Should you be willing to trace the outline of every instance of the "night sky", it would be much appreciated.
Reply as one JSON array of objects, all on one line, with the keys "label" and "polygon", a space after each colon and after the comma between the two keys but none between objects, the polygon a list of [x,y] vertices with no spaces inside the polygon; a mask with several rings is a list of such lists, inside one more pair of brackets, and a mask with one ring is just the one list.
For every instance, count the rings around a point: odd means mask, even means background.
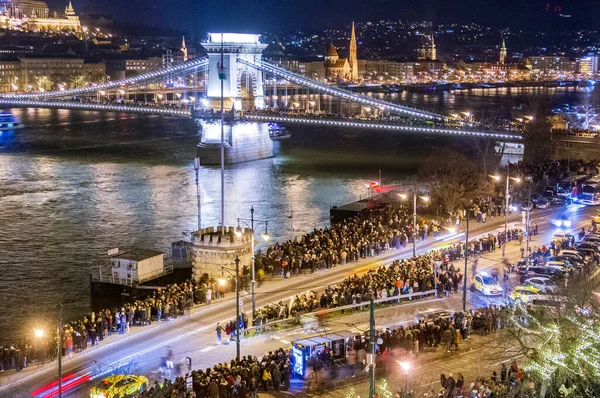
[{"label": "night sky", "polygon": [[[476,22],[497,27],[536,27],[544,21],[544,9],[547,2],[560,4],[563,13],[572,15],[570,19],[560,18],[561,23],[576,27],[600,28],[600,0],[371,0],[217,0],[73,0],[73,5],[78,12],[90,12],[107,14],[118,20],[129,22],[143,22],[149,25],[161,25],[198,33],[211,30],[238,31],[262,31],[339,27],[350,23],[352,19],[362,21],[387,19],[426,20],[437,22]],[[50,7],[63,8],[68,0],[48,0]]]}]

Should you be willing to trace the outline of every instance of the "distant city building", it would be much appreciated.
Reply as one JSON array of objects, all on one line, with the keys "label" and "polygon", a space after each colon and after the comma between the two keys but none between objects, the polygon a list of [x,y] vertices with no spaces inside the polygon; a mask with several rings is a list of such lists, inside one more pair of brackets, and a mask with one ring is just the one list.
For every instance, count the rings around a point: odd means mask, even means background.
[{"label": "distant city building", "polygon": [[0,92],[20,92],[43,91],[77,88],[93,84],[104,83],[106,76],[105,63],[89,63],[80,58],[66,58],[44,57],[25,56],[11,59],[0,60]]},{"label": "distant city building", "polygon": [[18,0],[14,1],[0,0],[0,27],[7,29],[16,29],[36,31],[46,31],[48,30],[61,31],[67,30],[81,32],[81,24],[79,18],[76,14],[71,2],[67,6],[63,12],[53,11],[51,12],[46,2],[34,0]]},{"label": "distant city building", "polygon": [[119,80],[145,73],[156,71],[162,68],[163,61],[162,57],[151,57],[144,59],[138,58],[134,58],[130,55],[124,54],[120,56],[113,56],[116,58],[111,58],[105,59],[106,69],[106,73],[110,80]]},{"label": "distant city building", "polygon": [[588,54],[588,55],[581,57],[577,59],[577,72],[584,76],[588,76],[597,75],[600,71],[600,56],[596,54]]},{"label": "distant city building", "polygon": [[572,60],[568,57],[564,56],[532,56],[527,58],[532,67],[532,70],[536,73],[544,73],[567,74],[576,72],[577,66],[577,62]]}]

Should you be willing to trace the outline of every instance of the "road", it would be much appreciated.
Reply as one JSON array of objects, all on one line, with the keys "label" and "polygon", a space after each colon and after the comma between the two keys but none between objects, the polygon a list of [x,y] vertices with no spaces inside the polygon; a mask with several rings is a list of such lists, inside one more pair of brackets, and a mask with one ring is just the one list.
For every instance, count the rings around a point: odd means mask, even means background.
[{"label": "road", "polygon": [[[216,345],[215,326],[217,322],[225,322],[235,317],[235,298],[231,297],[221,302],[195,308],[189,317],[182,317],[148,327],[134,328],[126,335],[112,337],[94,348],[90,348],[63,361],[63,374],[90,375],[113,371],[121,365],[120,371],[124,373],[141,373],[156,379],[169,346],[172,350],[177,363],[187,357],[192,358],[193,368],[204,368],[235,357],[235,344],[225,345]],[[390,263],[393,259],[411,257],[412,246],[399,250],[389,251],[384,255],[309,275],[265,283],[257,291],[256,300],[257,306],[288,299],[293,293],[309,289],[318,290],[356,272],[364,273],[370,268]],[[41,366],[35,365],[25,369],[19,374],[6,372],[0,374],[0,395],[4,397],[29,397],[31,392],[56,380],[56,366],[52,363]],[[572,231],[576,231],[590,225],[590,217],[597,214],[596,208],[573,205],[566,209],[532,210],[531,218],[539,227],[539,234],[532,238],[531,249],[543,244],[548,244],[557,229],[549,223],[550,218],[564,212],[568,213],[573,221]],[[377,325],[388,325],[412,321],[415,312],[428,308],[440,308],[457,309],[462,307],[462,294],[454,294],[448,299],[413,303],[377,311]],[[242,355],[261,355],[266,351],[289,345],[293,338],[305,336],[301,330],[297,329],[276,335],[262,336],[242,341]],[[489,232],[503,229],[504,217],[498,217],[483,224],[472,222],[469,235],[473,237]],[[354,328],[364,329],[366,315],[361,313],[337,320],[332,328],[350,330]],[[497,249],[494,253],[482,256],[479,262],[479,270],[500,265],[501,251]],[[430,240],[417,245],[419,253],[463,239],[464,234],[444,241]],[[491,302],[500,303],[502,299],[484,297],[480,294],[468,292],[468,305],[479,306]],[[85,397],[91,382],[86,382],[68,392],[65,396]],[[515,260],[520,254],[518,242],[507,245],[507,256]],[[509,226],[520,224],[521,218],[519,214],[510,216]],[[250,295],[245,293],[243,310],[250,311]],[[459,267],[464,269],[464,261]]]}]

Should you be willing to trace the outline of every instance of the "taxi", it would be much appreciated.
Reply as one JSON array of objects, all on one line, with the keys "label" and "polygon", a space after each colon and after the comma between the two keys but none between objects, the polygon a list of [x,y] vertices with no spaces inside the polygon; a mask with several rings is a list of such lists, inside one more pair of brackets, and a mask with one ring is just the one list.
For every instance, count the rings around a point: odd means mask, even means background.
[{"label": "taxi", "polygon": [[479,291],[485,295],[502,295],[502,288],[499,284],[497,279],[484,272],[478,272],[473,279],[473,289]]},{"label": "taxi", "polygon": [[537,288],[530,285],[520,285],[515,287],[511,294],[511,298],[515,304],[520,305],[528,303],[531,297],[540,294],[540,289]]},{"label": "taxi", "polygon": [[136,375],[111,375],[103,380],[94,387],[90,388],[90,398],[121,398],[129,396],[145,391],[149,384],[147,377]]},{"label": "taxi", "polygon": [[596,215],[594,218],[593,216],[594,221],[598,224],[600,224],[600,214]]}]

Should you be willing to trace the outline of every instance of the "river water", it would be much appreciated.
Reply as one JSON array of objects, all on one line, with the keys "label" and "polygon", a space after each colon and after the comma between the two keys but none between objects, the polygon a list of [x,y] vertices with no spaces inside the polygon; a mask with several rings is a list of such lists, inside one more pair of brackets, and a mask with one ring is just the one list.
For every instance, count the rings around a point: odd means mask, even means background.
[{"label": "river water", "polygon": [[[13,113],[26,125],[24,129],[0,134],[0,300],[3,304],[0,314],[0,342],[13,342],[35,327],[48,327],[56,316],[58,301],[64,305],[63,317],[67,319],[83,314],[90,309],[89,276],[105,258],[107,249],[120,246],[137,246],[168,251],[170,243],[196,227],[196,193],[193,163],[199,135],[192,121],[166,117],[44,109],[14,109]],[[226,211],[228,224],[235,224],[237,217],[248,218],[253,205],[256,219],[268,220],[273,243],[329,223],[329,207],[359,199],[369,193],[364,184],[376,179],[381,168],[384,184],[396,183],[417,170],[420,163],[440,146],[465,147],[468,143],[438,137],[364,131],[290,126],[293,138],[275,144],[276,157],[229,167],[226,172]],[[390,99],[435,111],[448,113],[470,111],[478,117],[485,112],[501,115],[509,114],[514,106],[526,101],[530,89],[495,89],[423,94],[395,94]],[[219,213],[220,172],[217,168],[204,167],[200,171],[203,225],[217,225]],[[588,92],[582,89],[551,89],[555,104],[581,102]]]}]

